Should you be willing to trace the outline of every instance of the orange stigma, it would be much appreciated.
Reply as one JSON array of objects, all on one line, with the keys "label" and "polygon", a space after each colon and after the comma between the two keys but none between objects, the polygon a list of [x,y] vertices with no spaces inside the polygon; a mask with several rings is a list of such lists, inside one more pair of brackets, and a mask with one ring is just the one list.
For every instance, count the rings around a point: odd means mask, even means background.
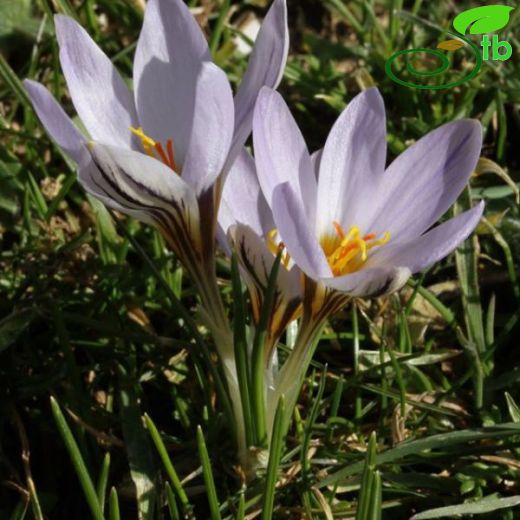
[{"label": "orange stigma", "polygon": [[139,128],[130,127],[130,131],[139,138],[146,154],[160,160],[174,171],[179,173],[175,160],[173,143],[172,139],[168,139],[166,143],[166,150],[160,142],[157,142],[145,134],[140,126]]}]

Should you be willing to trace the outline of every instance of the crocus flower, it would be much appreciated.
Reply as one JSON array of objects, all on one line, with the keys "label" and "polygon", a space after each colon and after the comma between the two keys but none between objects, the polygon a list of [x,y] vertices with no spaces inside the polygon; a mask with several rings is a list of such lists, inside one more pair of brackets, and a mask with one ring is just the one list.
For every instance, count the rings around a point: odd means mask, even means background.
[{"label": "crocus flower", "polygon": [[430,229],[455,201],[467,183],[480,154],[482,140],[481,125],[475,120],[461,120],[446,124],[426,135],[400,155],[385,170],[386,154],[386,126],[383,100],[376,88],[368,89],[354,98],[335,123],[322,150],[314,160],[319,166],[315,169],[301,133],[282,98],[270,88],[263,88],[256,104],[253,126],[254,152],[259,181],[266,199],[272,210],[275,227],[289,256],[308,278],[333,293],[359,297],[380,295],[401,287],[411,274],[422,270],[452,252],[475,228],[483,212],[482,203],[450,220]]},{"label": "crocus flower", "polygon": [[287,256],[303,273],[303,311],[295,346],[277,374],[267,399],[268,424],[272,424],[276,405],[283,394],[286,399],[285,428],[289,422],[303,379],[325,320],[353,297],[368,297],[384,294],[400,288],[412,273],[420,271],[452,252],[475,228],[483,212],[483,203],[435,227],[431,228],[454,202],[465,186],[480,154],[482,138],[479,122],[468,120],[455,121],[432,131],[406,150],[386,168],[386,125],[383,101],[377,89],[368,89],[354,98],[335,123],[322,150],[310,156],[301,133],[282,98],[271,89],[263,88],[260,93],[255,110],[253,124],[253,142],[258,179],[267,203],[271,208],[277,237]]},{"label": "crocus flower", "polygon": [[181,0],[149,0],[134,59],[134,93],[129,89],[109,59],[73,19],[63,16],[56,16],[56,29],[60,50],[60,61],[74,106],[90,138],[85,138],[45,88],[36,82],[26,80],[25,85],[38,115],[51,137],[77,163],[79,179],[84,188],[108,206],[158,228],[199,286],[203,300],[211,300],[204,278],[213,271],[214,235],[222,180],[250,133],[253,107],[259,90],[264,84],[275,88],[281,79],[288,51],[288,36],[285,0],[275,0],[262,25],[244,77],[234,99],[229,82],[223,71],[212,62],[206,39],[187,7]]},{"label": "crocus flower", "polygon": [[[272,214],[260,188],[254,161],[249,153],[243,150],[236,160],[227,177],[222,196],[218,219],[221,234],[219,240],[225,252],[231,254],[230,244],[236,253],[241,267],[242,274],[250,295],[254,323],[258,324],[270,274],[279,248]],[[287,255],[282,255],[281,263],[278,273],[272,309],[269,320],[266,344],[266,360],[268,364],[272,361],[276,342],[290,321],[300,315],[302,290],[300,282],[301,271]]]}]

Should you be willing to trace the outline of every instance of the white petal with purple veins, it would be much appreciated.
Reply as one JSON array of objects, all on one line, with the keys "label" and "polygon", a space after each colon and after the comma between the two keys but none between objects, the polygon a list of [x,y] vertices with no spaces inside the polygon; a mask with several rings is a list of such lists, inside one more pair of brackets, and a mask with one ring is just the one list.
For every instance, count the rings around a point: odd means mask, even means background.
[{"label": "white petal with purple veins", "polygon": [[484,208],[484,203],[482,202],[473,208],[437,226],[423,235],[403,243],[390,244],[379,249],[367,263],[367,267],[383,265],[388,266],[406,266],[414,273],[422,270],[448,255],[464,240],[468,237],[477,225],[482,215]]},{"label": "white petal with purple veins", "polygon": [[259,185],[253,158],[244,148],[234,163],[227,177],[224,185],[219,213],[219,224],[226,233],[230,226],[239,223],[247,225],[261,237],[275,227],[271,212],[266,203]]},{"label": "white petal with purple veins", "polygon": [[134,65],[134,80],[135,98],[140,122],[144,132],[157,141],[162,142],[172,138],[177,166],[183,166],[193,128],[195,105],[194,91],[196,91],[202,64],[211,60],[207,42],[198,24],[182,0],[150,0],[146,8],[143,25],[136,49]]},{"label": "white petal with purple veins", "polygon": [[479,157],[482,143],[482,133],[480,123],[474,120],[461,120],[444,125],[428,134],[401,154],[388,168],[378,189],[373,198],[373,217],[365,232],[379,233],[390,231],[393,240],[401,241],[421,234],[438,220],[455,201],[463,189],[476,165]]},{"label": "white petal with purple veins", "polygon": [[356,225],[363,229],[370,208],[373,203],[373,197],[384,171],[386,156],[386,120],[383,100],[377,89],[371,88],[356,96],[338,118],[331,130],[322,153],[319,176],[317,211],[317,233],[331,233],[333,221],[345,226]]},{"label": "white petal with purple veins", "polygon": [[279,185],[274,189],[272,205],[273,215],[278,232],[292,259],[309,277],[316,279],[332,276],[331,270],[321,247],[313,233],[305,209],[289,183],[284,183]]},{"label": "white petal with purple veins", "polygon": [[287,21],[287,8],[285,0],[275,0],[267,13],[255,42],[253,51],[250,57],[247,69],[235,97],[235,134],[229,160],[231,164],[247,139],[251,131],[254,105],[262,85],[275,89],[281,80],[287,59],[289,44],[289,37]]},{"label": "white petal with purple veins", "polygon": [[193,101],[193,117],[188,147],[182,168],[183,179],[199,194],[211,186],[222,172],[229,150],[233,134],[234,108],[231,88],[227,77],[223,71],[211,62],[207,62],[202,64],[192,95]]},{"label": "white petal with purple veins", "polygon": [[142,210],[152,217],[156,223],[166,228],[170,228],[172,224],[186,226],[193,230],[198,229],[199,214],[197,201],[192,189],[174,172],[161,162],[143,154],[126,149],[103,145],[98,143],[91,143],[89,149],[93,160],[98,170],[90,173],[101,177],[90,179],[96,186],[123,207],[134,210]]},{"label": "white petal with purple veins", "polygon": [[399,289],[404,285],[411,275],[410,270],[406,267],[397,267],[393,268],[379,267],[365,268],[359,271],[346,275],[333,278],[326,278],[321,280],[325,285],[352,296],[361,297],[373,297],[380,296],[391,293]]},{"label": "white petal with purple veins", "polygon": [[79,163],[84,152],[85,139],[49,91],[42,85],[34,81],[26,80],[23,83],[28,93],[34,108],[41,122],[53,140],[77,163]]},{"label": "white petal with purple veins", "polygon": [[129,128],[138,125],[133,97],[112,63],[93,41],[84,29],[71,18],[58,14],[55,18],[57,36],[60,47],[60,61],[75,108],[92,139],[118,146],[131,146],[133,141]]},{"label": "white petal with purple veins", "polygon": [[277,92],[265,87],[260,92],[255,108],[253,123],[253,137],[256,163],[260,184],[268,203],[271,203],[274,189],[281,183],[288,182],[305,208],[306,218],[311,223],[315,212],[317,186],[313,167],[308,150],[302,135],[283,98]]}]

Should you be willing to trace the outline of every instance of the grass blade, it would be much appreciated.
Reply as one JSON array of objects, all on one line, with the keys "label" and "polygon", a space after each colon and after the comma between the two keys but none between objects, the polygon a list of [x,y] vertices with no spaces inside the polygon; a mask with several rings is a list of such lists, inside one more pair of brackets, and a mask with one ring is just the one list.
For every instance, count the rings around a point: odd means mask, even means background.
[{"label": "grass blade", "polygon": [[120,513],[119,502],[117,492],[115,487],[112,487],[109,498],[109,520],[120,520]]},{"label": "grass blade", "polygon": [[51,408],[56,423],[70,457],[84,493],[93,518],[96,520],[104,520],[104,518],[92,480],[89,474],[78,446],[70,429],[62,413],[58,402],[51,396]]},{"label": "grass blade", "polygon": [[167,481],[165,487],[168,509],[170,514],[171,520],[180,520],[180,517],[175,497],[170,485]]},{"label": "grass blade", "polygon": [[102,512],[104,512],[107,485],[108,481],[110,465],[111,458],[110,457],[110,453],[107,452],[105,455],[97,485],[97,491],[98,501],[100,505]]},{"label": "grass blade", "polygon": [[[504,437],[512,436],[520,434],[520,423],[504,423],[490,427],[475,429],[469,429],[452,432],[433,435],[422,439],[404,442],[399,445],[380,454],[375,458],[378,465],[395,461],[411,455],[416,455],[425,450],[430,450],[440,449],[476,441]],[[345,467],[336,472],[331,474],[317,485],[319,488],[333,484],[338,481],[353,475],[361,473],[364,467],[364,461],[360,461]]]},{"label": "grass blade", "polygon": [[520,495],[503,498],[490,497],[474,502],[463,504],[432,509],[414,515],[410,520],[427,520],[447,517],[452,518],[459,515],[464,515],[481,514],[495,512],[500,509],[511,508],[520,505]]},{"label": "grass blade", "polygon": [[204,480],[206,487],[206,492],[210,508],[211,516],[211,520],[220,520],[221,518],[215,484],[209,456],[205,442],[204,435],[200,426],[197,427],[197,441],[199,456],[202,466]]},{"label": "grass blade", "polygon": [[191,511],[191,506],[175,469],[171,461],[165,446],[161,438],[160,434],[152,420],[146,413],[144,416],[145,422],[153,442],[154,443],[167,474],[171,484],[177,495],[185,512]]},{"label": "grass blade", "polygon": [[276,411],[274,421],[266,479],[262,503],[262,520],[272,520],[274,505],[275,487],[277,481],[278,469],[281,458],[283,447],[284,428],[283,428],[285,409],[284,396],[281,396]]}]

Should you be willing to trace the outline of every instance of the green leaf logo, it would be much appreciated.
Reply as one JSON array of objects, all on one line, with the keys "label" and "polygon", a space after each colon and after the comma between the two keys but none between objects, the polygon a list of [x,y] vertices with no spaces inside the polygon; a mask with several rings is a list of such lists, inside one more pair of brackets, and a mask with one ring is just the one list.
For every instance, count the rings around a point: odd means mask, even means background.
[{"label": "green leaf logo", "polygon": [[499,5],[491,5],[473,8],[465,11],[456,16],[453,22],[454,27],[460,34],[466,34],[469,27],[469,34],[481,34],[493,32],[500,30],[508,24],[511,12],[514,8],[509,6]]}]

